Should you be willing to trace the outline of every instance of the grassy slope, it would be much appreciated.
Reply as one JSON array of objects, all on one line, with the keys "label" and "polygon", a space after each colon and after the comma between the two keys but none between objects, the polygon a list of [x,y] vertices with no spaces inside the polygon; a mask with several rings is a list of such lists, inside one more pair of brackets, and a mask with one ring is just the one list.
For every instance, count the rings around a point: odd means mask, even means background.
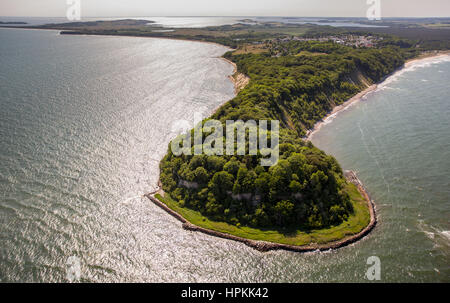
[{"label": "grassy slope", "polygon": [[322,244],[340,240],[347,236],[356,234],[366,227],[370,221],[369,209],[367,203],[360,193],[355,185],[349,184],[348,192],[349,191],[355,212],[348,220],[339,225],[327,229],[315,230],[308,232],[292,229],[283,231],[272,229],[266,229],[262,230],[245,226],[239,227],[223,222],[212,221],[197,211],[180,206],[178,202],[170,198],[167,193],[164,198],[159,194],[155,197],[164,203],[170,208],[183,216],[186,220],[195,225],[205,228],[249,239],[266,241],[270,242],[301,246],[313,243]]}]

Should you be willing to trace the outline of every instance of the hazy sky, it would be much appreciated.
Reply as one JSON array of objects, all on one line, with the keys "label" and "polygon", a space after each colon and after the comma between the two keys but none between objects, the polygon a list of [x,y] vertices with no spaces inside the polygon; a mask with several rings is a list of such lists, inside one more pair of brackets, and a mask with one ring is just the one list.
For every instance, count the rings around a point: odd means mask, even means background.
[{"label": "hazy sky", "polygon": [[[143,16],[339,16],[365,17],[367,8],[366,0],[81,0],[81,16],[88,17]],[[450,0],[381,0],[381,17],[450,17]],[[62,17],[66,16],[67,0],[0,0],[0,16],[27,16]]]}]

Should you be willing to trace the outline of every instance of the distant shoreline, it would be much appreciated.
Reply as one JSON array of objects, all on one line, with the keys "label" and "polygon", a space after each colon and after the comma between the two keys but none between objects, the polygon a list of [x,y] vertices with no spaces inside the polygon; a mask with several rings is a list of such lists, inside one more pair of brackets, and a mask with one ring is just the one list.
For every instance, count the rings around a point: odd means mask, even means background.
[{"label": "distant shoreline", "polygon": [[33,30],[54,31],[58,31],[60,35],[65,36],[71,36],[69,35],[77,36],[81,36],[114,37],[123,37],[142,38],[159,39],[180,41],[193,42],[211,44],[216,45],[222,47],[229,48],[231,51],[230,47],[216,42],[199,40],[183,38],[174,37],[154,36],[147,36],[127,34],[113,34],[107,33],[103,34],[99,33],[92,33],[79,32],[65,29],[49,28],[45,28],[26,26],[7,26],[9,25],[2,26],[0,23],[0,29],[4,28],[5,29],[10,29]]},{"label": "distant shoreline", "polygon": [[[243,243],[259,251],[284,250],[298,252],[327,251],[325,250],[337,249],[351,244],[362,239],[372,231],[376,225],[377,221],[376,215],[375,206],[368,193],[354,172],[349,171],[346,176],[348,181],[356,185],[359,192],[366,202],[369,213],[369,224],[355,234],[346,236],[340,239],[322,244],[316,244],[312,243],[304,245],[292,245],[280,243],[255,240],[213,230],[192,224],[188,221],[180,214],[170,208],[163,202],[156,198],[157,191],[144,195],[158,206],[183,223],[183,229],[200,232],[221,238],[229,239]],[[217,58],[233,65],[233,74],[228,77],[234,85],[236,95],[249,83],[250,78],[243,74],[238,72],[237,64],[221,56]],[[186,39],[182,38],[162,37],[148,37],[128,35],[89,34],[76,32],[63,32],[59,30],[61,35],[75,35],[114,36],[165,39],[214,44],[218,46],[229,48],[228,46],[213,42]],[[359,93],[356,97],[360,94],[366,94],[367,90]],[[374,85],[373,89],[377,88]]]},{"label": "distant shoreline", "polygon": [[29,24],[27,22],[15,21],[8,21],[6,22],[0,21],[0,25],[25,25]]},{"label": "distant shoreline", "polygon": [[390,77],[415,63],[431,59],[448,56],[450,55],[450,51],[432,51],[430,52],[426,52],[422,54],[415,58],[410,59],[405,62],[404,65],[385,77],[378,83],[371,85],[365,89],[349,99],[340,105],[337,106],[321,120],[316,123],[313,128],[307,131],[305,136],[303,139],[310,142],[315,133],[321,129],[321,127],[327,123],[329,119],[335,116],[340,112],[345,110],[351,106],[358,102],[367,95],[372,92],[376,90],[384,81]]},{"label": "distant shoreline", "polygon": [[[241,242],[260,251],[276,250],[280,249],[285,250],[301,252],[315,251],[317,250],[321,251],[340,248],[355,242],[363,238],[372,231],[377,222],[375,207],[366,190],[354,173],[350,171],[350,177],[346,178],[356,185],[363,197],[367,202],[370,215],[370,223],[358,233],[354,235],[349,236],[337,241],[319,245],[315,244],[300,246],[269,242],[259,241],[239,237],[207,229],[191,224],[178,213],[170,209],[167,205],[156,198],[154,193],[144,195],[183,223],[183,228],[188,230],[197,231],[222,238],[225,238]],[[333,108],[333,110],[325,117],[314,125],[313,129],[308,131],[305,140],[309,141],[316,131],[318,131],[327,119],[352,105],[360,100],[369,93],[376,90],[379,84],[383,83],[386,78],[418,61],[431,58],[445,56],[450,52],[430,52],[407,61],[403,66],[387,76],[377,84],[373,84],[357,94],[342,104]],[[154,37],[146,36],[95,34],[78,33],[74,32],[69,34],[76,35],[113,36],[122,37],[127,37],[167,39],[214,44],[223,47],[229,48],[229,47],[215,42],[169,37]],[[238,74],[236,64],[222,57],[219,58],[231,64],[234,68],[234,74]],[[13,27],[3,27],[7,28],[56,30],[63,34],[60,29],[29,28]],[[233,76],[229,76],[235,87],[236,91],[239,88]]]},{"label": "distant shoreline", "polygon": [[[10,26],[0,26],[0,28],[13,29],[36,30],[54,31],[58,31],[60,35],[90,36],[105,37],[123,37],[142,38],[159,39],[179,41],[192,42],[202,43],[215,45],[217,46],[229,48],[231,52],[234,51],[227,46],[219,43],[214,42],[197,40],[181,38],[171,37],[159,37],[131,35],[122,35],[102,34],[96,33],[94,34],[82,33],[74,31],[68,31],[59,29],[47,28],[34,28],[30,27]],[[243,74],[238,72],[237,67],[235,63],[221,56],[222,57],[216,57],[232,65],[234,69],[233,74],[228,76],[229,80],[233,83],[235,90],[236,95],[249,84],[250,78]]]}]

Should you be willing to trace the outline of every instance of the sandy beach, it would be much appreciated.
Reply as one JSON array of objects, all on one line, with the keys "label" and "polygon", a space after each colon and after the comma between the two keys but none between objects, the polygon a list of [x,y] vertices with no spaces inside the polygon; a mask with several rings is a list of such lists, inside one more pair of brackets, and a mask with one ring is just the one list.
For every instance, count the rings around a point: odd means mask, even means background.
[{"label": "sandy beach", "polygon": [[383,79],[380,83],[371,85],[351,98],[346,101],[342,104],[336,107],[320,121],[315,124],[313,128],[307,131],[306,135],[303,139],[307,141],[310,141],[315,133],[325,124],[335,117],[338,113],[344,110],[358,102],[364,97],[368,94],[374,91],[387,79],[395,74],[412,65],[422,61],[432,59],[436,59],[450,55],[450,51],[433,51],[424,53],[417,57],[413,59],[407,60],[403,66],[392,73]]},{"label": "sandy beach", "polygon": [[360,92],[340,105],[333,108],[333,110],[325,117],[320,121],[315,124],[313,129],[307,131],[306,136],[303,138],[307,141],[310,141],[315,132],[316,132],[331,118],[335,116],[339,112],[344,110],[353,104],[361,100],[364,96],[373,91],[377,89],[378,86],[379,85],[375,84],[368,87],[364,90]]},{"label": "sandy beach", "polygon": [[429,59],[433,58],[435,59],[446,56],[450,55],[450,51],[431,51],[427,52],[424,52],[424,53],[417,57],[406,61],[404,67],[408,67],[413,64],[423,60],[425,59]]}]

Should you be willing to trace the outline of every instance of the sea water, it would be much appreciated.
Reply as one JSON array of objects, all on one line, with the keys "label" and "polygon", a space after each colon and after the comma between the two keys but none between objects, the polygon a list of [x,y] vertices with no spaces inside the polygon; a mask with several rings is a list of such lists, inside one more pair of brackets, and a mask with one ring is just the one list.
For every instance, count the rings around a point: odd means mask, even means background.
[{"label": "sea water", "polygon": [[450,63],[444,60],[414,68],[397,76],[375,93],[340,114],[313,137],[313,142],[336,157],[344,168],[356,170],[375,200],[380,221],[374,231],[362,241],[336,251],[303,254],[281,251],[261,253],[240,243],[183,230],[179,222],[142,196],[156,188],[158,177],[158,164],[174,134],[170,128],[179,120],[192,120],[194,112],[201,111],[206,115],[234,96],[234,88],[227,76],[233,72],[233,66],[218,58],[229,49],[214,44],[128,37],[62,36],[56,31],[0,29],[0,231],[0,282],[67,282],[72,278],[68,273],[75,260],[80,265],[79,282],[277,282],[366,281],[367,259],[374,255],[381,259],[381,281],[449,281],[449,113],[449,95]]}]

